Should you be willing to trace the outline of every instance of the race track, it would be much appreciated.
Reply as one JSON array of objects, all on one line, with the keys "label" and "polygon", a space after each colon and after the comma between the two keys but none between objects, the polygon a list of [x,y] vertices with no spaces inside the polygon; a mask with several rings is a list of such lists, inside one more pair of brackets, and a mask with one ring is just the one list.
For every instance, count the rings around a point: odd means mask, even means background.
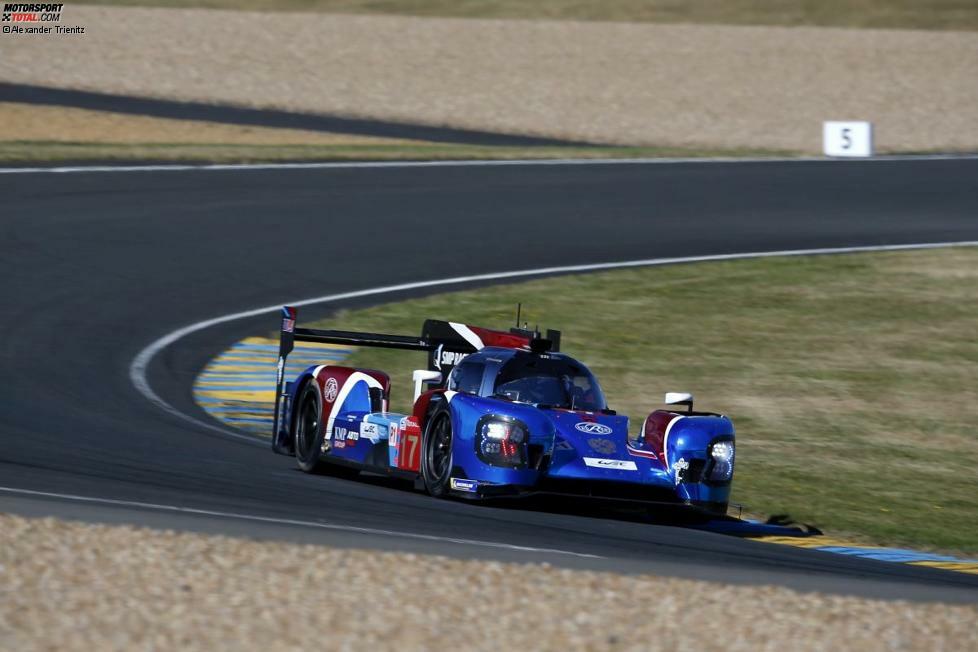
[{"label": "race track", "polygon": [[[132,360],[150,343],[182,326],[234,312],[315,296],[404,282],[537,267],[648,258],[805,248],[978,240],[978,159],[918,161],[467,165],[2,174],[2,338],[0,342],[0,510],[354,546],[407,550],[738,582],[776,583],[798,588],[894,598],[978,601],[978,576],[851,558],[687,529],[575,514],[442,502],[381,481],[355,482],[303,475],[290,458],[272,455],[265,443],[229,436],[164,412],[136,390],[129,377]],[[276,315],[266,314],[195,332],[152,358],[149,383],[165,402],[203,422],[209,420],[191,401],[192,379],[212,355],[243,336],[275,329]],[[302,310],[305,319],[324,315],[335,304]],[[359,303],[399,299],[403,294],[360,299]]]}]

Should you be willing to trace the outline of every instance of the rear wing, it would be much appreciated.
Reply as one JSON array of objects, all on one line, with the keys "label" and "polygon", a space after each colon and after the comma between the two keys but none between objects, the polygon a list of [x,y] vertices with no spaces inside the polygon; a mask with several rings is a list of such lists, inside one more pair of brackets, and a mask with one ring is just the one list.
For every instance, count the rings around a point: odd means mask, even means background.
[{"label": "rear wing", "polygon": [[[297,307],[284,306],[281,314],[280,343],[277,367],[273,429],[273,442],[277,442],[280,428],[279,424],[283,392],[286,361],[296,342],[306,342],[423,351],[428,353],[428,369],[442,372],[442,378],[446,379],[453,368],[466,356],[487,346],[529,349],[531,341],[540,336],[536,332],[523,329],[513,329],[509,332],[481,328],[458,323],[438,320],[425,320],[420,337],[415,336],[304,328],[297,327]],[[560,332],[548,330],[547,335],[551,343],[550,350],[559,350]]]}]

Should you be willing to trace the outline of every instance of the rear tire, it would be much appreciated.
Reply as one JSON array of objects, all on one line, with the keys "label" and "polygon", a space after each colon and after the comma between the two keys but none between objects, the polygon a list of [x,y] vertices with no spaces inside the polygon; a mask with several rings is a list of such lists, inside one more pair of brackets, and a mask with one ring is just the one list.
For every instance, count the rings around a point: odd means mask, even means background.
[{"label": "rear tire", "polygon": [[438,410],[428,422],[424,436],[421,461],[421,472],[425,487],[428,493],[435,497],[444,497],[448,492],[453,459],[453,433],[450,413],[446,410]]},{"label": "rear tire", "polygon": [[343,479],[355,479],[361,471],[357,468],[331,463],[322,459],[322,449],[325,438],[325,424],[321,423],[322,413],[322,400],[318,384],[315,380],[310,380],[305,385],[299,396],[294,424],[293,440],[296,460],[300,469],[307,473],[324,474]]},{"label": "rear tire", "polygon": [[305,384],[297,402],[297,407],[293,427],[295,456],[300,469],[308,473],[314,473],[322,469],[322,463],[320,459],[324,438],[324,429],[321,422],[322,406],[318,385],[313,379]]}]

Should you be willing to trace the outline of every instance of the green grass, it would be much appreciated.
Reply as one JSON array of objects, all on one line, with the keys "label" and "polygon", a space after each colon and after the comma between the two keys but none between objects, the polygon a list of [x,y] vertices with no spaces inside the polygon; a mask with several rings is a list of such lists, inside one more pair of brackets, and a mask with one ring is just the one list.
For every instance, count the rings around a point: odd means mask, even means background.
[{"label": "green grass", "polygon": [[780,0],[617,0],[537,0],[533,2],[522,0],[169,0],[83,0],[82,4],[127,5],[235,9],[313,11],[477,18],[560,19],[640,22],[775,25],[793,25],[958,30],[978,30],[978,4],[972,0],[825,0],[819,2]]},{"label": "green grass", "polygon": [[0,141],[0,164],[58,163],[64,161],[176,161],[222,163],[239,163],[295,161],[368,160],[421,160],[591,158],[699,157],[792,156],[798,153],[772,150],[755,150],[689,149],[669,147],[494,147],[447,144],[337,145],[241,145],[219,144],[118,144],[41,141]]},{"label": "green grass", "polygon": [[[518,301],[530,323],[564,330],[564,350],[588,364],[600,377],[612,407],[632,417],[632,427],[658,405],[665,390],[694,391],[698,408],[731,414],[738,431],[738,464],[733,499],[762,514],[786,513],[836,534],[849,534],[868,541],[974,553],[978,550],[978,248],[960,248],[929,251],[707,263],[571,276],[448,294],[337,314],[328,324],[346,329],[416,334],[424,318],[452,319],[491,327],[509,327]],[[424,366],[421,354],[363,349],[354,356],[353,364],[389,370],[393,378],[395,407],[406,408],[411,394],[410,370]]]}]

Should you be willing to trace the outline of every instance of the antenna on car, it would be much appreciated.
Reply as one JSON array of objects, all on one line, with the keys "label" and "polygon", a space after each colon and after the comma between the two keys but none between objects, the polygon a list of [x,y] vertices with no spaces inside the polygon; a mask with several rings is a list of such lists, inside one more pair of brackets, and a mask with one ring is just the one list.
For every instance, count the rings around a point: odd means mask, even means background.
[{"label": "antenna on car", "polygon": [[521,303],[518,303],[517,307],[516,320],[516,325],[515,323],[516,329],[520,327],[521,305]]}]

